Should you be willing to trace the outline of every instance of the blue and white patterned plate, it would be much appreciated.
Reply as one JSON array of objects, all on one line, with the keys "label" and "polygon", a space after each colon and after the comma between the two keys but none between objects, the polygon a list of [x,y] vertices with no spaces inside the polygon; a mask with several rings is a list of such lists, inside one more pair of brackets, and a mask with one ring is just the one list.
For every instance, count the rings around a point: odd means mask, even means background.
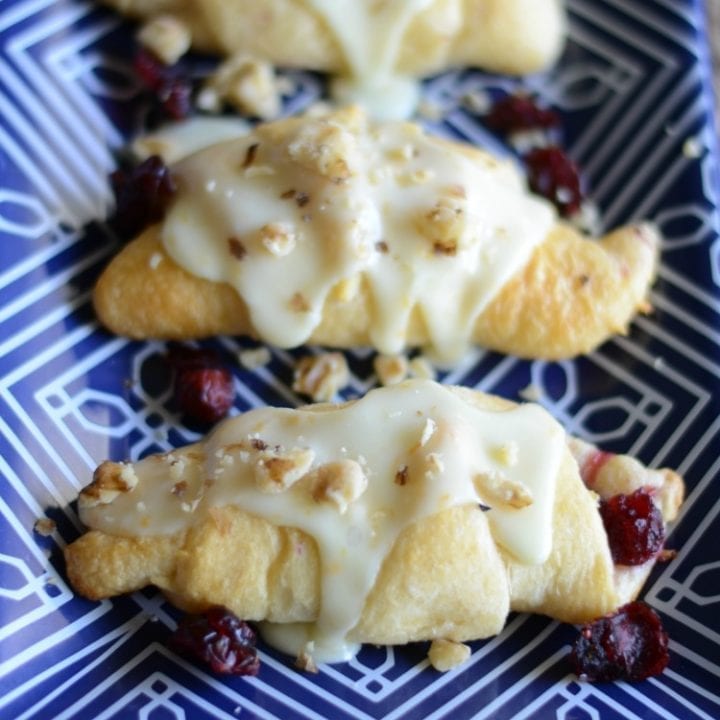
[{"label": "blue and white patterned plate", "polygon": [[[137,88],[128,69],[130,28],[113,14],[81,0],[0,0],[0,575],[0,717],[5,718],[193,718],[216,717],[437,718],[714,718],[720,716],[720,238],[718,169],[701,1],[697,0],[570,0],[570,42],[561,64],[547,76],[526,79],[523,84],[562,111],[569,151],[583,170],[606,227],[646,217],[658,223],[666,237],[658,281],[651,295],[655,313],[636,322],[629,337],[613,339],[588,357],[571,362],[528,362],[477,351],[443,379],[515,397],[532,383],[544,404],[573,432],[613,450],[633,453],[652,465],[676,467],[686,478],[690,495],[669,543],[679,555],[652,575],[644,596],[662,615],[671,636],[672,664],[661,677],[637,684],[589,685],[570,674],[565,657],[576,630],[539,617],[513,616],[500,637],[474,644],[470,662],[444,675],[427,668],[426,647],[367,648],[349,664],[323,667],[316,677],[293,671],[285,658],[263,649],[260,677],[224,679],[176,656],[163,645],[177,614],[152,590],[109,602],[93,603],[74,597],[64,578],[60,549],[81,532],[72,501],[102,459],[136,458],[195,438],[174,416],[159,361],[163,346],[110,337],[95,322],[88,297],[97,272],[117,248],[103,226],[82,227],[89,219],[103,217],[110,198],[105,174],[113,167],[111,151],[138,126]],[[443,117],[433,127],[480,143],[495,142],[462,100],[477,90],[512,89],[518,83],[473,72],[452,72],[427,83],[426,93]],[[274,352],[270,365],[252,372],[236,368],[237,410],[261,404],[300,404],[289,388],[294,353]],[[346,396],[359,395],[374,385],[369,352],[349,354],[353,377]],[[287,111],[306,105],[320,91],[317,77],[295,73],[296,93]],[[58,524],[50,538],[33,531],[34,522],[45,514]],[[223,338],[209,344],[233,352],[246,345],[242,340]]]}]

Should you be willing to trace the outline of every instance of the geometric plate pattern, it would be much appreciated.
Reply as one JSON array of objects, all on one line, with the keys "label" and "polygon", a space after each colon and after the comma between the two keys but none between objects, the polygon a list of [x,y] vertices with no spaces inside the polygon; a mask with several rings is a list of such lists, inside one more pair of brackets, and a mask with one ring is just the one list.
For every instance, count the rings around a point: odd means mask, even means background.
[{"label": "geometric plate pattern", "polygon": [[[702,3],[698,0],[570,0],[570,41],[561,63],[549,74],[516,80],[465,70],[452,71],[425,83],[426,100],[438,111],[426,123],[433,130],[508,152],[483,127],[467,98],[520,87],[534,91],[563,115],[566,148],[581,167],[604,228],[644,217],[658,223],[666,238],[651,315],[638,320],[627,337],[613,339],[588,357],[566,362],[527,362],[477,350],[441,378],[516,398],[531,385],[544,405],[573,432],[613,450],[634,453],[650,465],[677,467],[688,482],[688,501],[669,541],[678,556],[651,575],[644,596],[661,614],[671,636],[672,664],[661,677],[637,684],[589,685],[569,674],[565,658],[576,631],[540,617],[513,615],[501,636],[473,644],[470,662],[442,676],[427,667],[426,645],[365,649],[350,663],[322,667],[317,677],[299,674],[279,655],[264,647],[259,678],[221,679],[176,656],[163,645],[178,616],[152,589],[110,602],[93,603],[74,597],[64,578],[61,550],[81,532],[72,500],[101,460],[133,458],[191,441],[198,434],[178,422],[161,362],[164,345],[112,338],[96,324],[88,298],[95,276],[117,245],[98,219],[105,215],[110,197],[106,176],[113,166],[113,152],[141,125],[142,109],[128,65],[132,28],[109,11],[79,0],[0,0],[0,538],[0,717],[5,718],[558,718],[720,718],[720,345],[720,177]],[[296,405],[302,401],[290,390],[294,352],[273,351],[271,364],[251,372],[235,364],[236,412],[261,404]],[[353,378],[343,396],[358,396],[375,385],[370,352],[348,353]],[[311,74],[289,73],[295,91],[287,97],[286,113],[307,105],[322,93],[321,80]],[[231,356],[250,344],[243,338],[221,338],[208,343]],[[56,532],[46,538],[32,531],[36,519],[46,516],[56,521]]]}]

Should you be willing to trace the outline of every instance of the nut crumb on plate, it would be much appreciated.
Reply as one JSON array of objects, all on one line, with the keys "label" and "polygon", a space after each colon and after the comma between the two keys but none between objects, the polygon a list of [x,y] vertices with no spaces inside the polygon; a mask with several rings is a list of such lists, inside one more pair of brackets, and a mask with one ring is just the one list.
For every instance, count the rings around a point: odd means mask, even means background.
[{"label": "nut crumb on plate", "polygon": [[308,396],[315,402],[330,401],[339,390],[349,383],[349,370],[345,357],[342,353],[335,352],[312,356],[301,357],[295,368],[294,375],[293,390]]},{"label": "nut crumb on plate", "polygon": [[34,525],[34,531],[38,534],[44,537],[50,537],[56,529],[56,523],[52,519],[45,517],[37,519]]}]

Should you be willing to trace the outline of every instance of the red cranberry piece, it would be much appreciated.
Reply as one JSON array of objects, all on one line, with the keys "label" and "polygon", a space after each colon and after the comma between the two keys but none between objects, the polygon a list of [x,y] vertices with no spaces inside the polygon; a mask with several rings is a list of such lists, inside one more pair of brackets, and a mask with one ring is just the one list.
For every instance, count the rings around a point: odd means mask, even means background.
[{"label": "red cranberry piece", "polygon": [[545,129],[558,126],[560,122],[560,118],[554,111],[540,108],[531,97],[524,95],[508,95],[495,103],[485,119],[486,124],[493,129],[506,134],[524,130]]},{"label": "red cranberry piece", "polygon": [[629,495],[619,494],[600,502],[600,512],[608,538],[612,558],[615,563],[625,565],[640,565],[656,556],[662,549],[665,538],[665,528],[661,512],[654,503],[648,491],[642,488]]},{"label": "red cranberry piece", "polygon": [[175,370],[174,392],[175,402],[185,417],[192,421],[207,424],[215,423],[224,417],[232,406],[235,398],[235,391],[232,375],[228,368],[223,365],[218,355],[211,351],[180,347],[175,347],[169,352],[168,359]]},{"label": "red cranberry piece", "polygon": [[200,615],[185,615],[170,639],[170,645],[180,652],[197,658],[208,664],[214,672],[222,674],[244,675],[255,676],[259,673],[260,662],[256,649],[256,635],[252,628],[227,609],[220,607],[214,607]]},{"label": "red cranberry piece", "polygon": [[191,101],[192,91],[191,81],[183,75],[179,65],[167,66],[151,52],[143,48],[136,53],[134,60],[134,70],[145,87],[152,92],[164,114],[175,120],[183,119],[190,114],[192,107]]},{"label": "red cranberry piece", "polygon": [[569,217],[580,209],[582,198],[578,169],[562,149],[556,146],[549,146],[532,149],[524,158],[528,173],[528,181],[531,189],[536,193],[545,197],[555,204],[562,216]]},{"label": "red cranberry piece", "polygon": [[640,680],[660,674],[669,663],[668,637],[656,612],[645,603],[637,601],[625,605],[616,612],[583,626],[580,636],[575,643],[569,659],[577,676],[591,681]]},{"label": "red cranberry piece", "polygon": [[118,233],[126,238],[133,237],[146,227],[163,219],[167,208],[176,192],[176,186],[171,174],[160,157],[155,155],[148,158],[130,170],[117,170],[111,174],[110,179],[115,199],[116,208],[111,223]]}]

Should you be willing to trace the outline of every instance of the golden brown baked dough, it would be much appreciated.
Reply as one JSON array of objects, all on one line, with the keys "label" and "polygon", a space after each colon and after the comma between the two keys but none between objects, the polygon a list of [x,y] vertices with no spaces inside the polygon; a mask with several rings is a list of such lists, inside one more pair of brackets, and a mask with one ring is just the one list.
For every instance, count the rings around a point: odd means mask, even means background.
[{"label": "golden brown baked dough", "polygon": [[[550,513],[552,545],[544,561],[534,564],[519,560],[496,536],[488,518],[502,506],[496,497],[493,510],[481,511],[474,502],[461,502],[422,516],[400,531],[384,559],[349,638],[354,641],[386,644],[438,638],[460,641],[494,635],[503,627],[509,610],[543,613],[563,621],[579,623],[607,613],[637,595],[654,561],[632,568],[613,566],[597,505],[597,495],[583,484],[575,454],[582,463],[595,448],[559,435],[560,454],[554,477],[554,501]],[[188,526],[166,535],[135,536],[92,530],[66,548],[67,571],[73,587],[88,598],[100,599],[155,584],[183,609],[200,610],[216,604],[223,604],[245,619],[283,623],[315,621],[320,610],[322,564],[317,542],[306,532],[275,524],[232,504],[211,507],[208,512],[187,510]],[[168,483],[168,474],[184,488],[209,475],[208,457],[221,457],[217,441],[145,460],[133,466],[106,462],[97,469],[93,484],[83,491],[80,507],[99,507],[97,518],[120,496],[132,507],[142,482]],[[403,411],[415,415],[414,405],[405,405],[408,395],[428,394],[439,436],[446,431],[438,407],[449,401],[451,411],[461,407],[492,412],[496,423],[516,405],[469,389],[441,387],[429,381],[415,381],[374,391],[366,398],[387,403],[397,415],[387,419],[381,433],[393,437]],[[603,494],[650,487],[666,522],[674,520],[682,500],[683,482],[674,472],[649,470],[629,458],[615,456],[597,487]],[[374,432],[371,406],[362,400],[340,406],[316,405],[289,412],[285,420],[312,447],[312,418],[349,420],[353,434]],[[386,472],[369,457],[365,466],[370,482],[382,483]],[[426,422],[419,444],[413,444],[409,456],[433,449]],[[369,414],[362,427],[351,424],[360,415],[341,415],[362,403]],[[507,438],[505,464],[512,465],[512,438]],[[401,492],[413,486],[412,461],[400,458],[412,469]],[[519,455],[526,451],[524,431],[518,430]],[[299,489],[313,475],[309,472],[296,482]],[[253,420],[264,438],[264,423]],[[544,419],[535,428],[542,437]],[[466,418],[450,431],[455,435]]]},{"label": "golden brown baked dough", "polygon": [[[502,72],[521,74],[536,71],[546,66],[556,58],[562,46],[564,31],[564,13],[560,0],[432,0],[412,20],[402,36],[397,70],[419,77],[451,66],[472,65]],[[325,20],[304,0],[104,0],[110,5],[134,17],[146,19],[162,15],[176,16],[191,30],[193,44],[196,48],[225,54],[248,53],[279,65],[335,72],[345,71],[347,62],[336,37]]]},{"label": "golden brown baked dough", "polygon": [[[465,144],[428,137],[410,123],[373,124],[355,107],[321,118],[298,118],[267,123],[240,139],[219,143],[173,165],[182,183],[169,222],[149,228],[114,259],[98,281],[93,300],[100,321],[113,332],[135,338],[191,339],[219,334],[247,334],[287,348],[305,341],[343,348],[374,344],[383,353],[399,352],[403,345],[431,345],[436,352],[456,355],[458,347],[445,347],[449,332],[451,345],[473,342],[490,349],[531,358],[565,358],[588,352],[615,333],[624,333],[637,311],[648,311],[647,294],[654,277],[660,239],[648,224],[621,228],[595,242],[558,220],[545,202],[528,194],[512,166]],[[256,326],[253,313],[265,314],[268,329],[295,300],[298,322],[308,316],[304,296],[314,295],[317,307],[308,303],[314,325],[296,336],[292,318],[270,332]],[[500,289],[487,290],[486,298],[472,299],[497,272],[483,269],[484,258],[507,255],[514,263]],[[246,274],[235,288],[221,281],[203,279],[197,269],[213,253],[226,253],[207,267]],[[352,228],[365,222],[383,240],[365,250],[366,264],[352,266],[358,234]],[[193,252],[184,269],[168,256],[167,238],[180,235]],[[255,298],[245,295],[248,281],[281,267],[255,289]],[[487,250],[476,250],[476,235],[495,237]],[[217,204],[221,192],[235,199],[233,209]],[[497,198],[472,190],[485,181]],[[256,199],[243,211],[238,203],[243,193]],[[443,306],[455,288],[462,288],[451,306]],[[375,211],[383,215],[379,231],[372,226]],[[270,207],[256,219],[251,216],[257,205]],[[381,276],[373,275],[382,262],[391,269]],[[393,331],[394,316],[408,315]],[[348,214],[344,208],[354,202],[360,209]],[[228,169],[214,170],[224,162],[235,162]],[[366,199],[377,185],[377,200]],[[373,151],[373,162],[362,162]]]}]

